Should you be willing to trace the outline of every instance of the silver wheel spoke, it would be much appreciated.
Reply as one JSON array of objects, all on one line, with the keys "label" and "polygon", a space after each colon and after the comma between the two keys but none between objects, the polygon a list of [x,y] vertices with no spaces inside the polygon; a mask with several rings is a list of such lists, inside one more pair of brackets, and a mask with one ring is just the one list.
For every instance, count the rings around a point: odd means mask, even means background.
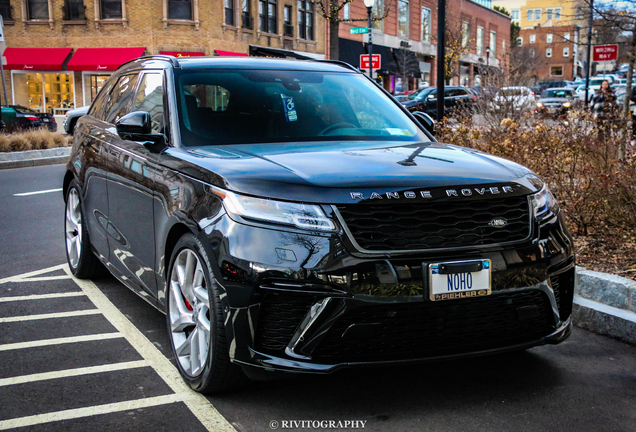
[{"label": "silver wheel spoke", "polygon": [[69,261],[72,268],[76,267],[79,261],[81,254],[82,228],[81,213],[81,205],[78,192],[74,187],[69,193],[66,206],[65,218],[66,244]]}]

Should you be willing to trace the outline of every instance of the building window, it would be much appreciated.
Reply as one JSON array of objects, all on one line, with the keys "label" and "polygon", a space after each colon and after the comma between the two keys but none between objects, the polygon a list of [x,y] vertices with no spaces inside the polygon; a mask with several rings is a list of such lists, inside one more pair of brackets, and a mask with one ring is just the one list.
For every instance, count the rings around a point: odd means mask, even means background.
[{"label": "building window", "polygon": [[520,18],[520,10],[518,9],[515,9],[511,10],[511,19],[514,20],[519,20]]},{"label": "building window", "polygon": [[569,47],[564,47],[563,50],[563,57],[569,57]]},{"label": "building window", "polygon": [[568,32],[564,34],[564,38],[566,42],[569,42],[570,40],[570,33]]},{"label": "building window", "polygon": [[477,28],[476,41],[476,55],[480,56],[483,55],[483,45],[484,31],[483,27],[478,26]]},{"label": "building window", "polygon": [[536,36],[535,34],[531,34],[529,37],[529,42],[530,44],[534,44],[536,41]]},{"label": "building window", "polygon": [[299,30],[299,38],[309,40],[314,40],[314,5],[309,1],[302,0],[298,2]]},{"label": "building window", "polygon": [[550,75],[553,76],[563,76],[563,67],[561,66],[552,66],[550,69]]},{"label": "building window", "polygon": [[409,34],[409,4],[408,0],[398,0],[398,36],[408,38]]},{"label": "building window", "polygon": [[168,0],[168,19],[192,20],[192,0]]},{"label": "building window", "polygon": [[491,31],[490,34],[490,39],[489,43],[490,51],[490,55],[494,57],[496,52],[496,33],[495,31]]},{"label": "building window", "polygon": [[284,8],[284,33],[283,31],[284,36],[293,37],[292,13],[292,6],[290,5],[285,5]]},{"label": "building window", "polygon": [[551,19],[560,20],[561,18],[561,8],[548,8],[547,11],[547,19]]},{"label": "building window", "polygon": [[101,19],[123,19],[122,6],[122,0],[101,0]]},{"label": "building window", "polygon": [[14,92],[14,103],[34,110],[40,112],[46,112],[54,114],[62,114],[69,109],[74,108],[74,82],[73,73],[63,73],[59,72],[43,73],[23,73],[15,71],[12,76]]},{"label": "building window", "polygon": [[[385,10],[384,4],[384,0],[375,0],[372,12],[372,16],[375,17],[380,18],[384,16]],[[381,32],[385,31],[384,30],[384,19],[380,20],[374,20],[372,23],[372,28]]]},{"label": "building window", "polygon": [[343,11],[344,19],[350,19],[350,3],[346,3],[343,8]]},{"label": "building window", "polygon": [[253,29],[253,21],[251,15],[250,4],[250,0],[242,0],[242,13],[241,18],[242,24],[241,24],[243,28],[252,29]]},{"label": "building window", "polygon": [[465,21],[462,21],[462,47],[467,47],[469,43],[469,23]]},{"label": "building window", "polygon": [[85,12],[85,8],[83,0],[66,0],[63,7],[64,17],[63,19],[67,21],[74,21],[72,20],[85,21],[86,19]]},{"label": "building window", "polygon": [[277,0],[260,0],[260,30],[264,32],[276,34],[277,32]]},{"label": "building window", "polygon": [[534,48],[530,48],[529,51],[529,56],[532,58],[536,57],[535,56],[535,52]]},{"label": "building window", "polygon": [[49,20],[49,13],[48,0],[27,0],[27,16],[28,20]]},{"label": "building window", "polygon": [[83,105],[86,106],[91,104],[97,95],[111,75],[109,74],[99,74],[83,73],[82,80],[84,85],[83,86],[84,91],[83,96]]},{"label": "building window", "polygon": [[0,15],[2,15],[4,21],[11,21],[13,20],[11,10],[10,0],[0,0]]},{"label": "building window", "polygon": [[421,23],[421,27],[422,31],[421,40],[426,42],[430,42],[431,32],[431,12],[429,8],[422,7]]},{"label": "building window", "polygon": [[224,0],[225,22],[226,25],[231,25],[231,26],[235,25],[234,14],[234,0]]},{"label": "building window", "polygon": [[517,40],[517,46],[519,47],[523,46],[523,39],[522,37],[518,37]]},{"label": "building window", "polygon": [[535,12],[535,20],[541,20],[541,9],[536,9]]},{"label": "building window", "polygon": [[553,34],[549,33],[546,36],[546,42],[548,43],[552,43],[553,41]]},{"label": "building window", "polygon": [[552,56],[552,48],[547,48],[546,51],[546,56],[547,58],[551,58]]}]

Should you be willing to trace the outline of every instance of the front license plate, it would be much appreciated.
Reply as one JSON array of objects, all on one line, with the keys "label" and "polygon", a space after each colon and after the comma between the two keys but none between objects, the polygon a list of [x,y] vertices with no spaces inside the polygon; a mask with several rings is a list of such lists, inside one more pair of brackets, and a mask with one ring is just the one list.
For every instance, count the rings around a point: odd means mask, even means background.
[{"label": "front license plate", "polygon": [[491,260],[482,260],[460,261],[428,264],[429,288],[429,296],[431,301],[449,300],[463,298],[486,296],[491,294]]}]

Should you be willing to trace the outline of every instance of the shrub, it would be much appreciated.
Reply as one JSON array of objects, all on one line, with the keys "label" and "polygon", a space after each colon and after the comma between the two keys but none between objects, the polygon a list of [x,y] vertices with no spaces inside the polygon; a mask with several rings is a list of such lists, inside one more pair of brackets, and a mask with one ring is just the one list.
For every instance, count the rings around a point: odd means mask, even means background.
[{"label": "shrub", "polygon": [[45,130],[37,130],[33,131],[23,132],[6,135],[0,135],[0,152],[23,151],[29,150],[44,149],[69,146],[71,142],[71,138],[63,135]]},{"label": "shrub", "polygon": [[557,197],[571,227],[580,235],[605,232],[609,230],[633,230],[636,226],[636,161],[633,147],[629,146],[626,157],[620,161],[616,157],[619,143],[630,139],[619,121],[597,123],[588,112],[570,112],[566,119],[545,122],[527,118],[522,124],[512,119],[504,119],[495,125],[476,122],[468,118],[461,119],[457,124],[444,123],[439,129],[438,137],[439,141],[471,147],[512,160],[528,167],[542,176]]}]

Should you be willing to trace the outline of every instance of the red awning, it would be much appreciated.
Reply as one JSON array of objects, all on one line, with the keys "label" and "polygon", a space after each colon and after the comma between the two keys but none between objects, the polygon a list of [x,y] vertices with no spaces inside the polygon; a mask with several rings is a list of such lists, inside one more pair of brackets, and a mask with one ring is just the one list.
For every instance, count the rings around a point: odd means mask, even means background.
[{"label": "red awning", "polygon": [[123,64],[129,61],[137,58],[143,55],[146,47],[136,47],[132,48],[78,48],[68,64],[68,70],[93,71],[113,71]]},{"label": "red awning", "polygon": [[170,51],[160,51],[160,53],[158,54],[164,55],[168,55],[173,56],[178,58],[191,57],[205,56],[205,52],[192,52]]},{"label": "red awning", "polygon": [[225,51],[219,50],[215,50],[216,55],[221,56],[249,56],[248,54],[235,52]]},{"label": "red awning", "polygon": [[7,47],[2,56],[6,56],[7,64],[3,67],[8,70],[40,70],[38,71],[49,70],[58,71],[65,70],[64,64],[73,48],[21,48]]}]

